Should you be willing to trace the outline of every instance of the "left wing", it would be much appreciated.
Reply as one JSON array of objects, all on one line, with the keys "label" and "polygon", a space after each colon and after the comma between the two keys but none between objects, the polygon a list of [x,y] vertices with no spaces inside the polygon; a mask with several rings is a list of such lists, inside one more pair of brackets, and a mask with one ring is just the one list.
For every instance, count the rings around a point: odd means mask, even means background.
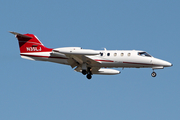
[{"label": "left wing", "polygon": [[95,55],[99,55],[100,53],[94,50],[86,49],[82,49],[78,47],[74,47],[70,48],[68,47],[66,48],[59,48],[53,49],[53,52],[56,53],[65,54],[69,59],[68,58],[68,63],[70,64],[72,68],[76,67],[75,70],[75,71],[80,72],[81,72],[82,68],[82,65],[85,64],[88,66],[86,67],[91,67],[92,72],[93,71],[97,71],[101,68],[99,67],[93,67],[98,65],[96,64],[100,64],[100,62],[94,60],[88,57],[88,56]]}]

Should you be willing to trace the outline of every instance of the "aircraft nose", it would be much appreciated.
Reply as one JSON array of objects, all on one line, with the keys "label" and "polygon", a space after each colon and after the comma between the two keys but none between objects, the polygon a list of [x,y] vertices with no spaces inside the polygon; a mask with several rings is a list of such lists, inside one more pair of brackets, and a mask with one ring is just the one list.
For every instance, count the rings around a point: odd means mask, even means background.
[{"label": "aircraft nose", "polygon": [[173,66],[173,64],[169,62],[159,59],[155,59],[154,62],[154,64],[165,67],[169,67]]},{"label": "aircraft nose", "polygon": [[165,67],[169,67],[173,66],[173,64],[169,62],[165,61],[163,61],[163,66]]},{"label": "aircraft nose", "polygon": [[169,67],[173,66],[173,64],[169,62],[168,65],[169,63]]}]

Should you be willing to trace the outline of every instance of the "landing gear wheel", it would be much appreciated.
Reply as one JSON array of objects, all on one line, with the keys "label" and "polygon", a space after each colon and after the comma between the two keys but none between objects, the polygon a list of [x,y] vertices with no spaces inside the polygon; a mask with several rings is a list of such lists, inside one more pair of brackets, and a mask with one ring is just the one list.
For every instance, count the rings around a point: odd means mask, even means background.
[{"label": "landing gear wheel", "polygon": [[157,74],[154,72],[152,72],[151,76],[154,77],[156,77]]},{"label": "landing gear wheel", "polygon": [[91,74],[87,74],[86,78],[87,76],[87,79],[91,79],[92,77],[92,75]]},{"label": "landing gear wheel", "polygon": [[85,75],[87,74],[87,71],[86,70],[82,70],[82,74]]}]

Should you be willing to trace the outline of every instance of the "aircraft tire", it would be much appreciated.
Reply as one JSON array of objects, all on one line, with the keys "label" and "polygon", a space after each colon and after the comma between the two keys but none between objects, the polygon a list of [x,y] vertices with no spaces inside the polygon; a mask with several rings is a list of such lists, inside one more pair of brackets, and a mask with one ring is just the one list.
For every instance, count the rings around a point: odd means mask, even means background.
[{"label": "aircraft tire", "polygon": [[82,74],[85,75],[87,74],[87,71],[86,70],[82,70]]},{"label": "aircraft tire", "polygon": [[151,75],[152,77],[156,77],[157,73],[156,75],[156,72],[152,72]]},{"label": "aircraft tire", "polygon": [[92,75],[91,74],[87,74],[86,78],[87,76],[87,79],[91,79],[92,77]]}]

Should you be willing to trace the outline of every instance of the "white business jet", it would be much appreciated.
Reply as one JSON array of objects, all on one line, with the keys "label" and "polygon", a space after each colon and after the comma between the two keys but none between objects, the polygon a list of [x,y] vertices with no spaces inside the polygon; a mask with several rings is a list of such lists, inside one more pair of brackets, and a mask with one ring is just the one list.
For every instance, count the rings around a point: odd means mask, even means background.
[{"label": "white business jet", "polygon": [[70,65],[75,71],[80,72],[84,75],[89,79],[91,79],[93,74],[109,75],[113,75],[120,74],[120,71],[108,68],[152,68],[153,71],[151,75],[152,77],[156,77],[156,72],[155,74],[154,69],[162,69],[165,67],[169,67],[173,65],[169,62],[159,59],[152,57],[151,55],[144,51],[134,50],[99,50],[83,49],[80,47],[69,47],[57,48],[53,49],[45,47],[35,35],[31,34],[21,34],[14,32],[9,32],[15,35],[19,42],[20,52],[21,57],[26,59],[38,61],[46,61],[53,62],[61,64]]}]

